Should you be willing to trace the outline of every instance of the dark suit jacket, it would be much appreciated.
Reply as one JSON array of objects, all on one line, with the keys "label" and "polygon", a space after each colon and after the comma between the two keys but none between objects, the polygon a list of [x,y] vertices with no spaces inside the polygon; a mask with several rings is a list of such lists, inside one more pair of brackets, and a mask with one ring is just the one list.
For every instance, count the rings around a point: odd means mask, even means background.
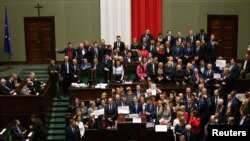
[{"label": "dark suit jacket", "polygon": [[[216,111],[217,106],[215,102],[215,96],[212,96],[211,99],[211,112],[213,115]],[[224,99],[223,98],[222,96],[218,96],[217,103],[218,105],[218,100],[220,99]]]},{"label": "dark suit jacket", "polygon": [[[124,60],[124,62],[129,62],[128,57],[125,57]],[[134,58],[132,56],[130,59],[130,62],[135,62]]]},{"label": "dark suit jacket", "polygon": [[168,39],[168,35],[167,34],[164,38],[164,44],[167,40],[168,41],[170,42],[170,44],[171,47],[175,45],[175,37],[173,36],[172,35],[170,41]]},{"label": "dark suit jacket", "polygon": [[1,85],[0,86],[0,94],[9,95],[11,90]]},{"label": "dark suit jacket", "polygon": [[143,109],[141,104],[138,103],[138,106],[137,111],[134,103],[133,101],[130,105],[130,113],[133,114],[137,114],[142,113]]},{"label": "dark suit jacket", "polygon": [[157,65],[155,63],[154,65],[154,69],[155,75],[153,72],[153,65],[150,63],[148,63],[146,67],[147,72],[147,76],[151,78],[152,79],[154,79],[156,75],[157,71],[156,73],[157,69]]},{"label": "dark suit jacket", "polygon": [[[183,50],[182,46],[177,46],[179,47],[174,46],[172,48],[172,54],[175,59],[175,57],[182,58],[183,56]],[[179,48],[179,51],[178,49]]]},{"label": "dark suit jacket", "polygon": [[234,97],[230,107],[231,107],[232,113],[234,117],[236,122],[238,122],[240,117],[240,111],[239,113],[240,105],[241,104],[238,98]]},{"label": "dark suit jacket", "polygon": [[107,63],[104,59],[102,62],[102,67],[104,68],[111,69],[112,65],[112,61],[110,60],[107,61]]},{"label": "dark suit jacket", "polygon": [[[196,40],[202,40],[201,35],[199,32],[197,35],[196,33]],[[208,42],[208,37],[206,33],[203,34],[205,42]]]},{"label": "dark suit jacket", "polygon": [[232,79],[235,81],[238,80],[238,79],[240,75],[240,73],[239,66],[236,64],[235,63],[231,70]]},{"label": "dark suit jacket", "polygon": [[184,134],[186,141],[196,141],[196,138],[193,132],[189,132],[189,137],[187,132],[187,130]]},{"label": "dark suit jacket", "polygon": [[144,37],[146,37],[148,44],[150,41],[151,39],[152,41],[153,37],[151,34],[146,34],[148,35],[144,34],[141,36],[141,40],[140,41],[142,42]]},{"label": "dark suit jacket", "polygon": [[225,82],[225,86],[224,84],[223,89],[224,93],[228,93],[232,91],[234,87],[233,85],[234,85],[233,81],[234,81],[231,74],[222,80],[224,81],[222,82]]},{"label": "dark suit jacket", "polygon": [[[69,48],[65,48],[65,49],[61,51],[57,51],[57,53],[64,54],[66,56],[68,56]],[[73,47],[72,49],[72,58],[73,60],[76,56],[76,51]],[[70,61],[71,61],[71,60],[70,59]]]},{"label": "dark suit jacket", "polygon": [[[148,119],[146,120],[151,121],[156,118],[156,108],[153,104],[151,105],[147,104],[145,107],[145,111],[151,114],[147,116]],[[151,107],[151,108],[150,109],[150,107]]]},{"label": "dark suit jacket", "polygon": [[191,37],[189,36],[187,36],[186,39],[187,42],[190,42],[194,47],[195,44],[196,38],[197,37],[193,36],[193,42],[191,42]]},{"label": "dark suit jacket", "polygon": [[[246,116],[242,124],[243,125],[250,125],[250,120],[249,116]],[[239,120],[239,122],[240,122],[240,121]]]},{"label": "dark suit jacket", "polygon": [[[67,73],[67,67],[64,61],[61,65],[61,78],[62,76],[65,80]],[[69,64],[69,76],[70,74],[73,78],[74,73],[73,75],[74,69],[73,71],[72,63],[68,62]]]},{"label": "dark suit jacket", "polygon": [[[55,64],[56,65],[52,65],[50,64],[47,69],[47,71],[51,79],[52,78],[54,80],[58,80],[59,78],[60,69],[59,65]],[[55,72],[56,70],[57,72],[58,73]]]},{"label": "dark suit jacket", "polygon": [[[79,65],[80,63],[81,65],[83,58],[88,58],[89,56],[89,52],[86,48],[80,49],[82,48],[78,48],[74,51],[76,51],[76,59]],[[85,54],[82,53],[82,50],[85,50]]]},{"label": "dark suit jacket", "polygon": [[194,58],[194,55],[195,51],[193,47],[190,47],[189,51],[187,47],[184,47],[183,52],[183,56],[185,56],[185,55],[189,57],[188,61]]},{"label": "dark suit jacket", "polygon": [[206,47],[204,46],[200,46],[200,47],[197,53],[196,50],[197,47],[195,47],[194,52],[195,52],[195,56],[198,56],[199,58],[199,60],[204,60],[205,62],[206,56]]},{"label": "dark suit jacket", "polygon": [[197,109],[197,105],[196,107],[195,103],[192,103],[190,107],[189,108],[187,103],[185,103],[185,106],[186,112],[190,113],[192,110]]},{"label": "dark suit jacket", "polygon": [[106,119],[111,118],[112,120],[116,120],[115,119],[117,116],[117,109],[115,104],[112,104],[112,108],[110,111],[109,106],[109,104],[106,104],[104,111],[104,112]]},{"label": "dark suit jacket", "polygon": [[74,133],[73,131],[71,127],[71,126],[66,127],[65,133],[66,135],[66,141],[81,141],[81,139],[80,130],[78,126],[76,125],[74,128]]},{"label": "dark suit jacket", "polygon": [[[248,59],[247,62],[245,71],[246,73],[250,73],[250,59]],[[244,63],[246,61],[243,61],[241,68],[242,69],[243,69]]]},{"label": "dark suit jacket", "polygon": [[181,40],[180,44],[181,43],[186,40],[184,39],[186,38],[181,37],[181,38],[176,37],[175,40],[176,41],[180,39]]},{"label": "dark suit jacket", "polygon": [[207,43],[207,50],[208,62],[211,63],[215,63],[216,59],[216,51],[218,47],[218,45],[212,45],[212,42],[210,41],[208,42]]},{"label": "dark suit jacket", "polygon": [[9,89],[14,90],[15,89],[15,85],[13,81],[7,80],[6,85]]},{"label": "dark suit jacket", "polygon": [[[124,51],[125,47],[125,43],[121,41],[120,42],[120,51]],[[118,41],[114,42],[114,46],[113,49],[115,50],[118,46],[118,42],[116,42]]]},{"label": "dark suit jacket", "polygon": [[[11,135],[14,140],[23,141],[25,141],[25,137],[24,136],[21,132],[20,134],[17,128],[17,126],[13,125],[11,128]],[[18,128],[19,126],[19,130],[22,132],[26,131],[25,130],[25,128],[23,126],[19,125]]]}]

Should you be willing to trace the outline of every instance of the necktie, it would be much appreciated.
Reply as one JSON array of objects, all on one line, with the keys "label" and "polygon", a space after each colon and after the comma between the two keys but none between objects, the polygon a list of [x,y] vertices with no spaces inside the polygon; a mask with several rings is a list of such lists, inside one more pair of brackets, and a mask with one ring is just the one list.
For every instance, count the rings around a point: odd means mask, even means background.
[{"label": "necktie", "polygon": [[75,130],[73,126],[72,128],[72,132],[75,133]]},{"label": "necktie", "polygon": [[243,70],[245,70],[246,69],[247,61],[246,59],[243,66]]},{"label": "necktie", "polygon": [[137,114],[138,105],[136,103],[135,107],[136,111]]},{"label": "necktie", "polygon": [[117,42],[117,46],[120,47],[120,42]]},{"label": "necktie", "polygon": [[193,36],[191,36],[191,43],[193,43]]},{"label": "necktie", "polygon": [[187,132],[188,140],[189,141],[190,141],[190,132]]},{"label": "necktie", "polygon": [[217,105],[218,99],[219,98],[215,97],[215,105]]}]

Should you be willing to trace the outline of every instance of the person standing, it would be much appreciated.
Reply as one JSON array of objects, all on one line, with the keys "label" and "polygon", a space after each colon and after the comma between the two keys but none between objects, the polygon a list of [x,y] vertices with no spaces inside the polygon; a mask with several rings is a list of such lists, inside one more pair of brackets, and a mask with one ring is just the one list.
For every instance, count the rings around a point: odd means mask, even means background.
[{"label": "person standing", "polygon": [[51,58],[50,63],[47,69],[47,73],[49,74],[49,78],[53,81],[53,87],[55,91],[55,96],[59,97],[59,78],[60,68],[56,63],[55,65],[55,61],[56,60],[52,59]]}]

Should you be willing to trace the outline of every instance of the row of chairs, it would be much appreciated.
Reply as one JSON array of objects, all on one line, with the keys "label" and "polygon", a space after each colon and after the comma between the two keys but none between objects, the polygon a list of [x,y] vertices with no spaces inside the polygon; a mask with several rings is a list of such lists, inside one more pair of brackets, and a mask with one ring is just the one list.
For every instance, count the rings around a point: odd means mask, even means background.
[{"label": "row of chairs", "polygon": [[[110,79],[111,72],[109,73],[105,72],[103,69],[99,68],[95,69],[97,70],[86,69],[88,70],[81,70],[79,74],[79,79],[80,83],[86,83],[84,84],[95,83],[108,83]],[[137,82],[139,81],[138,77],[136,73],[136,68],[138,64],[139,63],[124,63],[123,66],[124,66],[125,80],[128,81]]]}]

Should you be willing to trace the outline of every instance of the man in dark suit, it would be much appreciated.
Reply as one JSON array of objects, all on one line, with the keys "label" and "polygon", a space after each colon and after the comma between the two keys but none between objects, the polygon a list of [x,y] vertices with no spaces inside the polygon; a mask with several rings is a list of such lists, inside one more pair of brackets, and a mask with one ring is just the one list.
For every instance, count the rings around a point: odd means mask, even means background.
[{"label": "man in dark suit", "polygon": [[205,46],[202,46],[200,40],[198,40],[196,41],[195,54],[194,59],[197,61],[204,60],[205,62],[206,54],[206,50]]},{"label": "man in dark suit", "polygon": [[71,84],[71,81],[72,83],[74,77],[72,64],[69,62],[68,57],[69,56],[65,56],[64,58],[64,62],[61,65],[61,76],[63,80],[64,96],[67,96],[68,94],[68,89]]},{"label": "man in dark suit", "polygon": [[131,63],[131,62],[135,62],[134,58],[132,57],[132,53],[129,51],[124,59],[124,62]]},{"label": "man in dark suit", "polygon": [[65,50],[59,51],[56,47],[55,51],[58,53],[63,54],[66,56],[68,56],[68,60],[71,61],[76,57],[76,52],[72,45],[73,44],[69,42],[67,45],[67,48],[63,49]]},{"label": "man in dark suit", "polygon": [[196,40],[198,40],[203,41],[204,39],[205,43],[208,41],[208,37],[207,34],[206,34],[204,29],[202,29],[201,29],[199,34],[198,32],[196,36]]},{"label": "man in dark suit", "polygon": [[236,85],[237,80],[239,79],[240,73],[240,69],[238,65],[239,64],[236,64],[235,60],[233,57],[230,61],[230,65],[229,69],[232,76],[233,82],[232,81],[233,85],[232,83],[233,89],[234,89]]},{"label": "man in dark suit", "polygon": [[121,40],[121,39],[120,35],[117,35],[116,37],[117,41],[115,42],[114,43],[114,48],[113,46],[114,51],[117,47],[119,47],[121,52],[124,51],[125,47],[124,41],[123,43]]},{"label": "man in dark suit", "polygon": [[72,69],[73,78],[72,82],[78,82],[79,78],[80,70],[80,65],[78,64],[76,59],[73,59],[72,63],[72,67],[71,65]]},{"label": "man in dark suit", "polygon": [[177,36],[175,40],[177,41],[178,40],[181,45],[185,40],[182,36],[181,32],[179,32],[178,31]]},{"label": "man in dark suit", "polygon": [[20,121],[19,119],[15,119],[14,122],[13,126],[11,128],[11,135],[13,140],[18,141],[25,141],[25,133],[26,131],[24,127],[22,126],[21,125]]},{"label": "man in dark suit", "polygon": [[142,105],[138,102],[138,98],[135,96],[133,97],[133,101],[130,105],[130,113],[133,114],[141,114],[143,111]]},{"label": "man in dark suit", "polygon": [[183,59],[185,64],[186,64],[191,61],[194,57],[194,52],[195,52],[193,47],[192,46],[190,41],[187,41],[186,45],[183,50],[183,53],[184,59]]},{"label": "man in dark suit", "polygon": [[250,58],[248,54],[246,52],[245,57],[245,59],[241,67],[241,78],[245,79],[244,78],[246,77],[246,73],[250,73]]},{"label": "man in dark suit", "polygon": [[156,118],[156,108],[154,104],[153,103],[151,98],[148,98],[147,101],[147,105],[145,106],[145,110],[147,117],[147,121],[150,122],[154,122],[154,121]]},{"label": "man in dark suit", "polygon": [[250,119],[248,115],[248,111],[246,110],[241,110],[241,117],[239,123],[239,125],[250,125]]},{"label": "man in dark suit", "polygon": [[0,94],[6,95],[10,95],[14,93],[14,91],[10,91],[12,90],[6,86],[6,80],[5,79],[1,79],[1,80],[0,84],[1,82],[0,89]]},{"label": "man in dark suit", "polygon": [[150,43],[148,47],[145,48],[149,51],[147,52],[149,52],[153,55],[151,56],[155,56],[157,52],[157,50],[156,45],[154,40],[152,40],[154,39],[150,40]]},{"label": "man in dark suit", "polygon": [[216,59],[217,55],[216,57],[216,51],[218,47],[218,43],[219,42],[215,41],[215,37],[214,34],[211,34],[210,39],[211,40],[207,42],[207,53],[208,63],[212,63],[215,68],[215,63]]},{"label": "man in dark suit", "polygon": [[94,42],[92,47],[90,48],[88,62],[90,62],[92,65],[94,58],[98,58],[98,61],[102,61],[104,56],[101,56],[100,51],[100,50],[99,46],[97,42]]},{"label": "man in dark suit", "polygon": [[179,40],[176,40],[176,42],[175,46],[172,47],[172,54],[175,60],[177,61],[178,59],[182,59],[183,55],[183,48],[180,44]]},{"label": "man in dark suit", "polygon": [[15,89],[15,85],[13,80],[13,76],[11,76],[13,75],[9,76],[9,78],[7,82],[6,81],[6,85],[10,90],[14,90]]},{"label": "man in dark suit", "polygon": [[237,92],[233,91],[227,95],[227,107],[230,107],[231,109],[232,116],[234,117],[236,122],[238,123],[239,121],[240,115],[240,111],[239,113],[240,109],[240,102],[238,98],[234,96],[237,94],[235,93]]},{"label": "man in dark suit", "polygon": [[211,98],[211,112],[213,115],[216,111],[218,105],[219,99],[223,99],[223,98],[220,94],[220,93],[219,89],[215,89],[212,97]]},{"label": "man in dark suit", "polygon": [[58,96],[59,96],[59,77],[60,69],[59,65],[55,64],[55,60],[53,59],[51,59],[49,66],[48,64],[47,72],[49,75],[50,79],[54,82],[53,86],[55,91],[55,95]]},{"label": "man in dark suit", "polygon": [[196,138],[194,134],[191,129],[192,129],[192,126],[189,124],[188,123],[185,127],[186,131],[184,134],[186,140],[184,141],[196,141]]},{"label": "man in dark suit", "polygon": [[80,63],[81,65],[83,58],[88,58],[88,50],[85,48],[83,43],[80,43],[76,50],[76,59],[79,65]]},{"label": "man in dark suit", "polygon": [[205,70],[204,76],[206,87],[208,91],[208,94],[210,97],[214,86],[214,71],[212,69],[212,64],[207,64],[207,70]]},{"label": "man in dark suit", "polygon": [[153,80],[157,77],[156,76],[157,65],[154,60],[155,59],[151,58],[150,63],[148,63],[146,67],[148,79]]},{"label": "man in dark suit", "polygon": [[32,125],[30,126],[32,131],[35,133],[34,138],[34,140],[39,141],[46,141],[47,139],[47,132],[45,128],[43,123],[40,118],[34,115],[31,116]]},{"label": "man in dark suit", "polygon": [[111,71],[112,65],[112,60],[110,60],[110,56],[108,55],[107,54],[102,62],[102,67],[104,70],[106,74],[107,80],[110,80]]},{"label": "man in dark suit", "polygon": [[195,103],[193,101],[191,97],[187,99],[187,103],[185,105],[185,111],[189,113],[190,116],[191,111],[195,109],[197,109],[197,107]]},{"label": "man in dark suit", "polygon": [[223,87],[223,91],[225,95],[226,94],[232,91],[234,86],[233,87],[234,84],[232,76],[230,72],[229,68],[225,68],[223,74],[222,83],[221,83]]},{"label": "man in dark suit", "polygon": [[172,32],[173,31],[169,30],[168,29],[167,34],[164,39],[164,42],[169,41],[170,45],[170,47],[173,47],[175,44],[175,38],[176,37],[172,36]]},{"label": "man in dark suit", "polygon": [[141,37],[141,42],[143,42],[143,38],[144,38],[147,40],[145,41],[149,43],[151,39],[152,41],[153,37],[150,33],[150,30],[148,29],[146,29],[145,34],[144,33]]},{"label": "man in dark suit", "polygon": [[66,136],[66,141],[81,141],[80,129],[79,128],[76,124],[75,120],[74,119],[70,119],[69,123],[70,121],[70,123],[68,127],[67,126],[65,132]]},{"label": "man in dark suit", "polygon": [[193,31],[191,30],[190,29],[189,34],[186,38],[186,41],[191,43],[192,46],[195,46],[196,37],[193,35]]},{"label": "man in dark suit", "polygon": [[114,99],[110,98],[108,99],[108,103],[105,107],[104,112],[105,118],[107,122],[111,127],[112,125],[116,119],[117,117],[117,108],[115,104],[114,105],[113,100]]}]

